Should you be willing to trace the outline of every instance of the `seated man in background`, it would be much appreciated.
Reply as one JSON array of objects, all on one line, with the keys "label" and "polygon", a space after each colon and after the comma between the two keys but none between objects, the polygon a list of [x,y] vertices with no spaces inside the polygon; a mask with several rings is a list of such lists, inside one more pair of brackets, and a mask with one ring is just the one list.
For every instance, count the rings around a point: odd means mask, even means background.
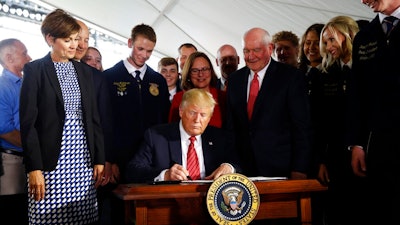
[{"label": "seated man in background", "polygon": [[[232,164],[236,159],[235,155],[232,151],[233,147],[231,138],[226,131],[216,127],[208,126],[216,102],[210,93],[201,89],[194,88],[185,92],[180,105],[179,112],[181,119],[179,123],[178,122],[153,126],[146,131],[144,137],[144,141],[138,151],[127,165],[127,182],[133,182],[140,183],[152,181],[200,179],[215,179],[222,175],[235,172],[238,168]],[[195,159],[192,164],[191,151],[195,148]]]}]

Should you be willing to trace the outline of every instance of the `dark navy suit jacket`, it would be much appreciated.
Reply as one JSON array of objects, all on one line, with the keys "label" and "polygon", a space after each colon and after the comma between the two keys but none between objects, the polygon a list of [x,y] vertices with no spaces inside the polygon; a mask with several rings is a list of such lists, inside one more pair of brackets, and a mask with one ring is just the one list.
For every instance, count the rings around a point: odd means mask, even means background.
[{"label": "dark navy suit jacket", "polygon": [[93,76],[94,88],[95,89],[98,108],[102,128],[104,136],[104,149],[106,157],[106,161],[109,161],[109,159],[112,159],[112,146],[113,134],[112,130],[113,122],[110,118],[112,118],[112,110],[109,93],[105,77],[102,72],[92,67],[93,72]]},{"label": "dark navy suit jacket", "polygon": [[[351,110],[349,110],[350,117],[349,120],[348,145],[360,145],[366,147],[371,140],[370,132],[379,131],[392,131],[400,132],[400,106],[399,102],[400,96],[400,75],[399,71],[400,31],[400,24],[394,27],[388,39],[384,34],[378,15],[369,24],[356,35],[353,44],[353,76],[349,83],[350,104]],[[384,147],[378,145],[380,149]]]},{"label": "dark navy suit jacket", "polygon": [[247,113],[247,88],[250,71],[249,67],[244,67],[232,74],[229,78],[229,84],[227,90],[227,96],[228,100],[227,105],[228,118],[227,125],[228,129],[233,131],[235,140],[235,145],[239,154],[240,162],[244,175],[249,176],[290,176],[290,172],[294,171],[306,173],[309,166],[311,149],[310,144],[310,134],[311,130],[309,104],[306,88],[305,75],[297,69],[282,63],[278,63],[271,58],[271,62],[268,68],[256,100],[251,121],[249,121]]},{"label": "dark navy suit jacket", "polygon": [[[128,165],[127,172],[127,181],[130,182],[140,182],[139,183],[151,181],[161,173],[161,171],[170,168],[174,163],[182,164],[182,154],[180,133],[178,121],[175,123],[165,124],[152,127],[146,131],[144,141],[139,150],[131,160]],[[233,150],[231,137],[225,130],[211,126],[208,126],[201,136],[204,160],[207,177],[209,175],[223,163],[231,163],[235,168],[236,172],[240,172],[240,169],[235,162],[237,161],[236,155]]]},{"label": "dark navy suit jacket", "polygon": [[[399,143],[400,131],[400,74],[399,70],[400,54],[400,24],[396,25],[387,39],[379,19],[379,14],[373,20],[356,34],[353,43],[353,63],[352,68],[353,76],[349,83],[349,111],[348,145],[362,145],[366,153],[366,171],[368,184],[356,190],[366,191],[361,193],[367,203],[373,202],[373,204],[366,204],[370,212],[367,217],[368,221],[377,224],[400,224],[398,213],[400,209],[398,202],[400,201],[399,188],[399,175],[400,147]],[[386,185],[375,185],[384,180]]]}]

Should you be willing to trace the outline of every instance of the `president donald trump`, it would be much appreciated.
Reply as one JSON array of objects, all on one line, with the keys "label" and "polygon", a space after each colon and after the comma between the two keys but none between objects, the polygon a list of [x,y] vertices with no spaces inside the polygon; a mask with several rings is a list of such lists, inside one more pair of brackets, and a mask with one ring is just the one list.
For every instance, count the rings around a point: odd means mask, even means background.
[{"label": "president donald trump", "polygon": [[[145,133],[144,140],[139,150],[130,161],[127,168],[127,182],[137,183],[176,180],[184,181],[190,179],[215,179],[222,175],[230,173],[237,172],[237,167],[234,163],[236,160],[236,155],[233,151],[232,141],[230,136],[225,130],[208,125],[216,102],[209,92],[199,89],[192,89],[185,92],[182,99],[179,110],[181,120],[176,123],[157,125],[148,129]],[[195,150],[194,159],[191,157],[193,148]]]}]

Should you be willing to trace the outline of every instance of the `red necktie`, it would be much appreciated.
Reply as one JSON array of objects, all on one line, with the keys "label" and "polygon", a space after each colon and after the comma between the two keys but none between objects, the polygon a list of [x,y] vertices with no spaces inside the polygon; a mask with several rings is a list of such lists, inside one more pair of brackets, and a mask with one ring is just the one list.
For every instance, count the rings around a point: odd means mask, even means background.
[{"label": "red necktie", "polygon": [[189,138],[190,140],[190,142],[187,154],[187,169],[191,178],[194,180],[199,180],[200,178],[200,174],[199,163],[198,159],[194,146],[194,141],[197,139],[193,136]]},{"label": "red necktie", "polygon": [[225,91],[227,90],[228,80],[225,81],[225,82],[222,90]]},{"label": "red necktie", "polygon": [[259,90],[259,86],[258,75],[259,74],[255,73],[252,81],[251,81],[249,93],[247,108],[248,114],[249,119],[251,119],[253,111],[255,101]]}]

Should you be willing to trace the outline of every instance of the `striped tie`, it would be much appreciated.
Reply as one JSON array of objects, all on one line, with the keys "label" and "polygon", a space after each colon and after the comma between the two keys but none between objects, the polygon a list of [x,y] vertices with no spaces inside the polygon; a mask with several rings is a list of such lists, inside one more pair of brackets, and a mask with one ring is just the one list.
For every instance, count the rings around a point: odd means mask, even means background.
[{"label": "striped tie", "polygon": [[189,138],[190,142],[187,155],[187,169],[191,178],[194,180],[199,180],[200,178],[200,174],[199,163],[198,159],[194,146],[194,141],[197,139],[193,136],[192,136]]},{"label": "striped tie", "polygon": [[393,29],[397,24],[399,19],[393,16],[389,16],[389,17],[384,18],[383,22],[384,26],[384,30],[387,37],[389,37],[391,32]]}]

